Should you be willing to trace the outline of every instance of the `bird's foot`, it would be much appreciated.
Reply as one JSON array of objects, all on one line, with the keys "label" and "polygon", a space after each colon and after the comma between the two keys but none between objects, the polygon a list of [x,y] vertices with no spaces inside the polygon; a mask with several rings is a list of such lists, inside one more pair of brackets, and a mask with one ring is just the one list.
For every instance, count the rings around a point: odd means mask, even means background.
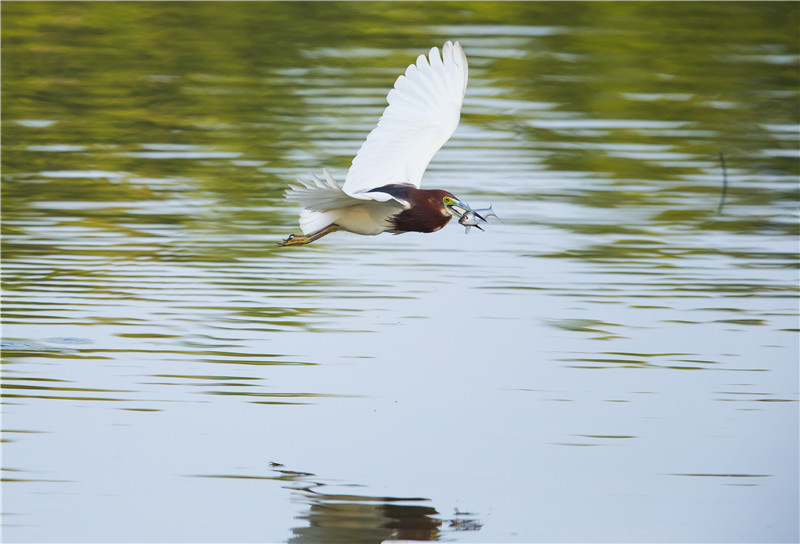
[{"label": "bird's foot", "polygon": [[342,229],[334,223],[310,235],[291,235],[287,238],[279,243],[278,245],[282,247],[285,246],[302,245],[310,243],[331,233]]},{"label": "bird's foot", "polygon": [[306,244],[312,241],[307,236],[301,235],[296,235],[292,234],[287,238],[277,244],[282,247],[286,246],[301,245]]}]

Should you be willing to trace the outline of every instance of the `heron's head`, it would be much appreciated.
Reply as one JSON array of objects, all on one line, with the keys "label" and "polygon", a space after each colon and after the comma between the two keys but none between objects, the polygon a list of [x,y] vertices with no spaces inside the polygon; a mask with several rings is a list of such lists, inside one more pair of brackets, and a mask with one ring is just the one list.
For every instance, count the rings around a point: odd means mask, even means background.
[{"label": "heron's head", "polygon": [[479,214],[468,205],[448,192],[443,198],[443,204],[445,209],[454,216],[460,219],[465,212],[471,212],[481,219],[484,219]]}]

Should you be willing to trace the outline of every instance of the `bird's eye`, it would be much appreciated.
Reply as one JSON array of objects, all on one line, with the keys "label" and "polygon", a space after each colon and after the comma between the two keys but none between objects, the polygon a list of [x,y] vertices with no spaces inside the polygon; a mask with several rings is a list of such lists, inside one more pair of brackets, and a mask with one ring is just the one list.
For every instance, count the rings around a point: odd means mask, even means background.
[{"label": "bird's eye", "polygon": [[443,200],[446,205],[449,205],[453,203],[454,201],[452,198],[448,197],[444,197]]}]

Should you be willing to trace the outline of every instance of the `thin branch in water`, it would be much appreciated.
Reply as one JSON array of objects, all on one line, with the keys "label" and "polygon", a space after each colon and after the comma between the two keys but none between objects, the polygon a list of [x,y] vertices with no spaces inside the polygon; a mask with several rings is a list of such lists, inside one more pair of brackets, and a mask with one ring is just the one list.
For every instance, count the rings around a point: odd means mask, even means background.
[{"label": "thin branch in water", "polygon": [[720,200],[717,211],[717,215],[721,215],[725,201],[728,185],[726,164],[724,155],[721,150],[719,153],[719,157],[721,165],[723,177],[723,181],[722,192]]}]

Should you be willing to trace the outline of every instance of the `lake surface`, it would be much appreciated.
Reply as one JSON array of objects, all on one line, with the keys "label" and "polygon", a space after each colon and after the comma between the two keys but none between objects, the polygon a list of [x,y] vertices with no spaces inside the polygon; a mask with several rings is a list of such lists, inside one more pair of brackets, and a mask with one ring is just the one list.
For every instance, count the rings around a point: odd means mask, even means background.
[{"label": "lake surface", "polygon": [[[792,542],[798,541],[798,234],[800,7],[797,3],[44,3],[2,3],[3,542],[380,542],[389,538],[465,542]],[[460,127],[426,172],[424,187],[447,189],[478,208],[492,204],[502,220],[467,234],[455,222],[436,234],[365,237],[338,232],[304,248],[278,248],[276,242],[297,231],[297,208],[281,196],[296,177],[328,167],[339,181],[380,114],[393,81],[417,55],[449,39],[461,40],[470,60],[470,79]]]}]

